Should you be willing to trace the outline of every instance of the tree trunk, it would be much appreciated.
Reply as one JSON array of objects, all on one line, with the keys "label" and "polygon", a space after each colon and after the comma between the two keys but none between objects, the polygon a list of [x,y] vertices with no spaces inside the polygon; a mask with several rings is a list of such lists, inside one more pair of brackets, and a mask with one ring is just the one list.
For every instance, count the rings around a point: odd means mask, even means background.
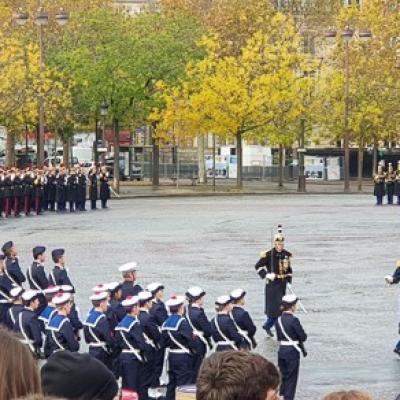
[{"label": "tree trunk", "polygon": [[6,168],[10,168],[15,165],[15,135],[8,130],[7,131],[6,141],[5,160],[5,164]]},{"label": "tree trunk", "polygon": [[153,187],[158,187],[159,185],[159,146],[155,137],[155,124],[154,124],[151,129],[152,147],[153,151],[152,152],[152,183]]},{"label": "tree trunk", "polygon": [[237,142],[237,188],[242,188],[243,184],[242,169],[243,171],[243,164],[242,137],[242,133],[239,131],[236,136]]},{"label": "tree trunk", "polygon": [[358,191],[362,192],[363,180],[363,159],[364,153],[363,140],[361,139],[359,144],[358,153]]},{"label": "tree trunk", "polygon": [[113,187],[116,193],[119,193],[120,181],[120,177],[119,158],[120,154],[119,137],[119,122],[117,118],[113,118],[113,136],[114,158],[114,166],[113,173],[114,177],[113,182]]},{"label": "tree trunk", "polygon": [[278,185],[279,187],[283,187],[284,170],[283,168],[284,164],[283,149],[283,145],[279,145],[278,162]]},{"label": "tree trunk", "polygon": [[208,181],[207,180],[205,161],[205,139],[204,135],[198,135],[197,137],[198,149],[198,180],[200,184],[204,184]]},{"label": "tree trunk", "polygon": [[67,139],[63,139],[63,163],[66,169],[70,168],[70,142],[68,137]]},{"label": "tree trunk", "polygon": [[372,170],[371,177],[373,178],[377,170],[378,157],[377,150],[377,142],[376,138],[374,138],[373,147],[373,159]]}]

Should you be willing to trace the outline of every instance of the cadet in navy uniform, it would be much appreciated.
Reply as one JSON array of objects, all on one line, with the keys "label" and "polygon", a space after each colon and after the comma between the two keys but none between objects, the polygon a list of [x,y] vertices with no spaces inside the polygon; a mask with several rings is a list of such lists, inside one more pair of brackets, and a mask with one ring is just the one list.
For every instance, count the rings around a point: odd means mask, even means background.
[{"label": "cadet in navy uniform", "polygon": [[46,342],[49,344],[45,355],[47,359],[53,352],[61,350],[67,350],[73,352],[79,352],[79,342],[76,338],[73,327],[68,317],[71,309],[71,299],[72,295],[69,293],[59,293],[53,298],[53,302],[56,307],[57,312],[51,319],[48,325],[47,330]]},{"label": "cadet in navy uniform", "polygon": [[121,303],[128,313],[115,329],[119,346],[121,350],[119,357],[120,373],[122,380],[122,389],[134,391],[139,395],[140,387],[140,379],[144,361],[143,354],[147,351],[149,346],[145,341],[143,334],[143,330],[138,319],[139,309],[138,304],[139,300],[137,296],[130,296]]},{"label": "cadet in navy uniform", "polygon": [[185,298],[182,296],[173,296],[165,303],[169,309],[170,315],[164,323],[162,327],[163,343],[169,349],[168,362],[168,371],[169,381],[167,387],[166,400],[175,400],[175,390],[179,386],[192,384],[193,374],[193,354],[196,348],[196,340],[192,329],[187,321],[183,316],[185,311]]},{"label": "cadet in navy uniform", "polygon": [[[160,330],[165,321],[168,317],[168,313],[165,304],[162,300],[164,296],[164,284],[157,282],[153,282],[146,287],[147,291],[151,292],[153,296],[152,302],[152,306],[150,312],[153,316]],[[165,349],[162,347],[157,351],[154,366],[153,383],[152,381],[151,388],[153,389],[158,387],[161,385],[160,378],[162,374],[163,367],[165,355]]]},{"label": "cadet in navy uniform", "polygon": [[76,338],[79,342],[80,338],[80,332],[83,328],[83,324],[80,319],[79,309],[78,308],[74,300],[74,295],[75,291],[73,286],[69,285],[62,285],[58,288],[60,288],[60,292],[70,294],[70,301],[71,305],[69,313],[67,315],[73,328]]},{"label": "cadet in navy uniform", "polygon": [[15,325],[18,318],[19,313],[25,308],[23,303],[22,296],[24,289],[20,287],[15,287],[10,291],[10,295],[12,298],[13,304],[7,311],[5,318],[4,323],[10,330],[14,330]]},{"label": "cadet in navy uniform", "polygon": [[[389,275],[385,276],[385,281],[390,285],[398,284],[400,281],[400,261],[399,259],[396,263],[396,268],[393,274],[394,275]],[[395,352],[400,358],[400,340],[399,340],[396,345],[394,350],[394,354]],[[400,333],[400,322],[399,324],[399,335]]]},{"label": "cadet in navy uniform", "polygon": [[50,286],[43,291],[45,296],[47,305],[42,311],[38,317],[41,324],[41,328],[44,335],[44,354],[50,354],[48,339],[47,341],[47,331],[48,325],[50,321],[57,312],[56,308],[52,300],[59,291],[59,286]]},{"label": "cadet in navy uniform", "polygon": [[217,315],[211,320],[212,334],[216,347],[216,351],[237,350],[247,348],[244,337],[239,332],[230,316],[232,310],[231,297],[224,295],[217,298],[215,302]]},{"label": "cadet in navy uniform", "polygon": [[212,332],[211,324],[208,319],[203,309],[204,303],[204,297],[206,293],[204,290],[199,287],[192,287],[187,290],[185,294],[188,301],[188,305],[186,313],[186,318],[194,333],[199,338],[196,342],[196,350],[193,359],[193,372],[192,383],[196,382],[198,374],[201,364],[207,353],[208,348],[212,349],[212,344],[211,340]]},{"label": "cadet in navy uniform", "polygon": [[150,395],[154,398],[155,389],[152,385],[155,380],[154,377],[154,368],[156,360],[156,355],[161,346],[161,333],[157,324],[153,316],[150,312],[153,296],[151,292],[147,291],[143,291],[138,294],[139,304],[139,313],[138,318],[143,330],[144,337],[146,342],[149,346],[144,354],[146,360],[143,366],[141,374],[140,388],[139,399],[149,399],[149,389],[151,388]]},{"label": "cadet in navy uniform", "polygon": [[274,248],[269,251],[263,252],[259,255],[262,256],[255,266],[255,268],[260,277],[266,281],[265,290],[265,312],[267,319],[263,326],[269,336],[273,338],[273,334],[271,330],[280,314],[280,308],[282,299],[286,292],[287,283],[291,283],[292,275],[292,269],[290,264],[290,260],[293,254],[284,249],[284,238],[281,226],[278,226],[278,232],[274,238]]},{"label": "cadet in navy uniform", "polygon": [[17,251],[12,241],[10,241],[5,243],[2,247],[2,251],[5,256],[5,267],[4,271],[5,275],[9,278],[14,285],[18,286],[22,286],[22,284],[26,279],[20,268],[18,259],[17,255]]},{"label": "cadet in navy uniform", "polygon": [[73,286],[69,277],[67,271],[65,267],[65,249],[56,249],[52,251],[52,258],[55,265],[49,276],[49,284],[59,286],[66,285]]},{"label": "cadet in navy uniform", "polygon": [[236,289],[231,292],[230,296],[232,300],[232,306],[231,317],[239,332],[245,339],[250,350],[254,350],[257,345],[256,341],[254,337],[256,332],[256,327],[251,317],[248,312],[244,309],[246,292],[242,289]]},{"label": "cadet in navy uniform", "polygon": [[5,256],[0,254],[0,324],[4,323],[8,309],[12,306],[12,297],[10,293],[13,287],[13,283],[5,273]]},{"label": "cadet in navy uniform", "polygon": [[34,290],[23,291],[22,298],[25,307],[18,315],[18,317],[14,326],[14,331],[20,334],[22,342],[27,345],[32,352],[37,358],[41,358],[42,337],[40,324],[38,319],[37,310],[40,304],[38,296],[39,296],[39,292]]},{"label": "cadet in navy uniform", "polygon": [[32,251],[34,260],[32,264],[27,271],[27,276],[29,284],[31,289],[41,291],[45,289],[50,285],[46,276],[43,263],[45,262],[46,258],[45,252],[46,248],[43,246],[36,246]]},{"label": "cadet in navy uniform", "polygon": [[115,346],[115,342],[111,332],[109,321],[106,317],[106,313],[108,308],[108,300],[109,294],[106,292],[99,292],[93,294],[90,298],[93,307],[89,312],[84,324],[84,330],[85,340],[89,347],[89,354],[100,361],[111,370],[112,366],[112,352]]},{"label": "cadet in navy uniform", "polygon": [[277,320],[276,325],[277,337],[280,344],[278,355],[278,365],[281,373],[282,381],[280,389],[280,394],[284,400],[293,400],[295,396],[299,372],[300,362],[300,354],[307,355],[302,344],[307,340],[307,336],[300,322],[294,315],[296,309],[296,305],[298,300],[295,295],[291,294],[283,297],[282,302],[282,315]]},{"label": "cadet in navy uniform", "polygon": [[107,317],[110,323],[110,327],[112,331],[125,316],[126,315],[126,311],[121,303],[121,298],[122,294],[121,285],[119,282],[112,282],[106,285],[109,294],[109,307],[107,313]]},{"label": "cadet in navy uniform", "polygon": [[141,286],[135,283],[137,278],[137,266],[136,262],[130,262],[119,267],[119,272],[121,272],[123,276],[124,282],[123,280],[121,288],[122,294],[121,299],[124,300],[129,296],[137,296],[139,292],[143,290]]}]

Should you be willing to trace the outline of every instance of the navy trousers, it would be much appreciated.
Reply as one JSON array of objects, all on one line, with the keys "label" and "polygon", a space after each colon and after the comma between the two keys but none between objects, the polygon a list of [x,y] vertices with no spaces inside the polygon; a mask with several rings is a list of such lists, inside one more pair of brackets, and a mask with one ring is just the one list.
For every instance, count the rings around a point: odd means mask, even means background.
[{"label": "navy trousers", "polygon": [[101,362],[108,368],[112,371],[112,356],[102,348],[98,347],[89,346],[89,354],[93,357],[97,359]]},{"label": "navy trousers", "polygon": [[122,353],[119,358],[120,366],[120,372],[122,380],[122,389],[127,389],[135,392],[139,394],[140,386],[140,378],[142,365],[140,361],[134,356],[126,353]]},{"label": "navy trousers", "polygon": [[191,384],[193,373],[192,369],[193,363],[193,357],[188,354],[178,354],[170,353],[169,358],[169,366],[168,368],[169,382],[167,386],[167,391],[166,395],[165,400],[175,400],[176,398],[175,392],[178,386],[187,385]]},{"label": "navy trousers", "polygon": [[300,363],[300,359],[290,359],[282,358],[278,357],[278,366],[281,373],[282,381],[280,389],[280,394],[284,400],[294,400],[295,396],[298,378],[299,372]]},{"label": "navy trousers", "polygon": [[193,372],[192,383],[195,384],[197,380],[198,373],[204,358],[205,358],[207,351],[207,349],[206,344],[199,340],[199,342],[196,347],[196,353],[193,357],[193,368],[192,366]]}]

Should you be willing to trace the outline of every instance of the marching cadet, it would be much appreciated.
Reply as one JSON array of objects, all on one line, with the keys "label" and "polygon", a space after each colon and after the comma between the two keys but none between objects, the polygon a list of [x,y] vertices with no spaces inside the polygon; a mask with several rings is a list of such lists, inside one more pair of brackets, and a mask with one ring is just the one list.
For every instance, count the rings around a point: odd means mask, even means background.
[{"label": "marching cadet", "polygon": [[77,340],[79,341],[80,339],[80,332],[83,328],[83,324],[80,319],[80,315],[79,310],[74,300],[74,296],[75,290],[73,286],[69,285],[60,285],[60,292],[62,293],[66,293],[70,295],[70,301],[71,305],[70,310],[67,316],[72,326]]},{"label": "marching cadet", "polygon": [[46,276],[43,263],[45,262],[46,258],[45,252],[46,248],[43,246],[35,246],[32,251],[34,260],[30,267],[28,268],[27,272],[27,276],[30,287],[33,290],[43,291],[45,289],[50,285]]},{"label": "marching cadet", "polygon": [[29,216],[31,211],[31,203],[33,195],[33,186],[34,176],[33,172],[29,170],[29,167],[24,175],[23,182],[24,206],[24,212],[26,216]]},{"label": "marching cadet", "polygon": [[4,272],[7,277],[11,280],[12,284],[18,286],[22,286],[22,284],[26,279],[20,268],[19,263],[17,250],[12,241],[10,241],[5,243],[2,247],[2,251],[5,256],[5,267]]},{"label": "marching cadet", "polygon": [[[57,311],[55,306],[53,302],[53,299],[55,296],[60,290],[61,289],[57,286],[49,286],[48,288],[43,291],[45,296],[47,305],[46,306],[40,314],[38,318],[41,322],[42,326],[42,332],[46,335],[48,325],[53,316],[55,315]],[[45,340],[44,348],[46,349],[46,342]]]},{"label": "marching cadet", "polygon": [[280,308],[283,296],[286,294],[287,283],[291,283],[292,277],[292,269],[290,263],[292,254],[284,249],[284,237],[282,232],[282,228],[279,224],[278,231],[274,238],[274,247],[269,251],[265,251],[260,254],[261,258],[256,264],[255,268],[260,277],[265,280],[265,312],[267,319],[263,326],[263,328],[271,338],[274,336],[271,330],[280,314]]},{"label": "marching cadet", "polygon": [[300,322],[294,315],[298,299],[295,295],[290,294],[283,297],[282,302],[282,315],[278,318],[276,323],[277,337],[280,344],[278,355],[278,365],[281,373],[282,381],[280,389],[280,394],[284,400],[293,400],[295,396],[299,372],[300,362],[300,354],[307,355],[304,348],[304,343],[307,339],[307,335],[304,330]]},{"label": "marching cadet", "polygon": [[204,299],[206,292],[199,287],[192,287],[187,290],[185,294],[188,301],[188,304],[185,316],[195,335],[200,339],[196,341],[196,350],[193,356],[193,374],[192,383],[196,382],[198,374],[201,364],[207,353],[208,348],[212,350],[212,341],[211,343],[212,330],[211,325],[206,315],[203,307],[204,305]]},{"label": "marching cadet", "polygon": [[[164,296],[164,284],[157,282],[153,282],[148,285],[146,289],[152,293],[153,297],[152,302],[152,306],[150,312],[153,316],[160,330],[163,324],[168,317],[168,313],[165,304],[162,300]],[[160,387],[161,383],[160,380],[163,370],[164,361],[165,355],[165,348],[161,347],[156,353],[156,357],[154,365],[153,381],[150,388],[154,389]]]},{"label": "marching cadet", "polygon": [[38,318],[37,311],[40,305],[39,298],[39,292],[32,290],[27,290],[22,293],[22,298],[24,305],[24,309],[19,314],[14,326],[14,331],[19,333],[22,337],[21,342],[27,345],[34,355],[38,358],[42,358],[41,351],[42,343],[41,327]]},{"label": "marching cadet", "polygon": [[137,296],[130,296],[121,302],[127,313],[124,318],[115,329],[117,333],[117,338],[121,352],[119,356],[120,372],[122,380],[122,389],[134,391],[137,394],[139,394],[140,388],[140,383],[142,367],[144,362],[143,354],[147,351],[149,346],[145,341],[143,334],[143,330],[138,319],[139,309],[138,304],[139,300]]},{"label": "marching cadet", "polygon": [[127,313],[121,303],[122,292],[121,287],[121,283],[117,282],[111,282],[113,283],[106,284],[107,290],[109,293],[109,305],[108,309],[107,316],[109,320],[112,332],[114,329]]},{"label": "marching cadet", "polygon": [[[389,275],[385,276],[385,280],[387,284],[391,285],[398,284],[400,281],[400,261],[399,259],[396,263],[396,268],[393,274],[394,275]],[[399,340],[396,345],[394,350],[393,350],[400,358],[400,340]],[[399,335],[400,333],[400,322],[399,324]]]},{"label": "marching cadet", "polygon": [[9,278],[5,273],[5,256],[0,254],[0,324],[4,323],[8,310],[12,304],[12,297],[10,293],[13,287],[12,281]]},{"label": "marching cadet", "polygon": [[242,349],[246,349],[246,343],[244,338],[238,331],[233,321],[230,316],[232,309],[232,302],[229,296],[224,295],[217,298],[215,302],[216,316],[211,320],[212,334],[216,347],[215,351],[237,350]]},{"label": "marching cadet", "polygon": [[15,173],[14,184],[14,205],[13,203],[14,215],[15,217],[19,217],[22,203],[23,195],[24,197],[23,181],[23,177],[21,177],[20,171],[17,169]]},{"label": "marching cadet", "polygon": [[96,205],[98,197],[97,176],[97,170],[96,166],[93,165],[89,171],[88,175],[89,187],[89,198],[91,202],[91,208],[92,210],[96,210]]},{"label": "marching cadet", "polygon": [[90,298],[93,307],[89,312],[84,324],[84,330],[85,340],[89,347],[89,354],[100,361],[111,370],[112,364],[112,352],[115,346],[113,337],[111,333],[111,328],[106,315],[108,308],[108,302],[109,294],[106,292],[98,292],[93,294]]},{"label": "marching cadet", "polygon": [[374,196],[376,197],[377,201],[376,205],[382,205],[383,203],[383,198],[386,194],[385,189],[385,180],[386,176],[383,170],[383,166],[379,164],[377,172],[374,176]]},{"label": "marching cadet", "polygon": [[196,338],[193,334],[193,331],[186,319],[184,318],[185,308],[184,304],[185,300],[185,296],[173,296],[165,302],[170,314],[168,318],[164,323],[162,327],[163,342],[168,351],[168,371],[169,381],[167,386],[167,390],[165,400],[176,400],[175,391],[178,386],[189,385],[192,383],[193,375],[193,356],[196,346]]},{"label": "marching cadet", "polygon": [[396,178],[396,174],[394,171],[392,163],[388,163],[388,170],[385,177],[386,189],[386,191],[388,199],[388,203],[389,205],[393,204],[393,200],[395,185]]},{"label": "marching cadet", "polygon": [[70,175],[67,178],[67,197],[69,205],[69,209],[71,213],[75,211],[75,205],[77,201],[78,181],[75,169],[72,168],[70,171]]},{"label": "marching cadet", "polygon": [[107,205],[107,201],[109,200],[110,196],[109,178],[109,174],[105,166],[104,165],[101,169],[99,176],[100,186],[100,194],[101,206],[103,209],[108,208]]},{"label": "marching cadet", "polygon": [[58,175],[56,179],[56,194],[57,212],[65,212],[66,210],[67,192],[67,178],[65,174],[65,170],[64,167],[61,167]]},{"label": "marching cadet", "polygon": [[231,313],[231,317],[239,333],[243,336],[247,343],[249,349],[254,350],[257,345],[255,338],[256,327],[251,317],[248,312],[244,309],[246,292],[242,289],[234,289],[230,294],[232,302],[233,307]]},{"label": "marching cadet", "polygon": [[77,181],[77,209],[80,211],[86,211],[86,193],[87,179],[81,168],[78,168]]},{"label": "marching cadet", "polygon": [[121,288],[122,294],[120,299],[125,300],[129,296],[137,296],[139,292],[143,290],[139,284],[135,283],[137,279],[137,266],[136,262],[130,262],[119,267],[119,272],[121,272],[123,276],[123,280]]},{"label": "marching cadet", "polygon": [[6,316],[5,314],[5,319],[4,323],[10,330],[14,330],[15,325],[18,318],[19,313],[25,308],[23,303],[22,296],[24,289],[20,287],[15,287],[10,291],[10,295],[12,298],[12,306],[8,310]]},{"label": "marching cadet", "polygon": [[142,399],[148,399],[150,393],[153,398],[155,393],[155,388],[151,387],[151,386],[154,381],[154,368],[156,360],[156,354],[160,348],[161,337],[161,333],[153,316],[150,312],[153,296],[151,292],[147,291],[143,291],[138,294],[139,304],[139,313],[138,318],[143,330],[143,335],[147,344],[149,345],[144,353],[145,361],[142,367],[139,398]]},{"label": "marching cadet", "polygon": [[79,342],[75,335],[73,327],[68,317],[70,313],[72,304],[71,299],[72,295],[69,293],[59,293],[53,297],[53,302],[58,312],[51,318],[47,328],[46,342],[48,343],[47,350],[45,354],[47,359],[54,351],[66,350],[73,352],[79,352]]},{"label": "marching cadet", "polygon": [[60,248],[61,249],[56,249],[52,251],[52,258],[55,265],[53,269],[50,273],[48,279],[50,284],[56,286],[68,285],[74,287],[68,275],[68,272],[65,266],[65,250]]}]

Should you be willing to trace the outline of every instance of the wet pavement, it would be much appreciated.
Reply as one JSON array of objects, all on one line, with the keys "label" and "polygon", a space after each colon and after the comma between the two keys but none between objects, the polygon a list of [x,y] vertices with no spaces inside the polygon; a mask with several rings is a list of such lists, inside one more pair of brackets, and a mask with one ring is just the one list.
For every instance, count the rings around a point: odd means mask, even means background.
[{"label": "wet pavement", "polygon": [[[207,292],[207,310],[211,317],[214,298],[235,288],[242,287],[248,292],[248,308],[260,329],[257,333],[258,351],[275,362],[277,342],[266,338],[261,328],[263,320],[263,283],[255,273],[254,266],[260,251],[270,247],[272,226],[283,225],[289,251],[293,252],[294,288],[308,310],[308,314],[298,314],[309,336],[307,347],[309,355],[302,363],[297,400],[320,399],[324,393],[341,388],[359,388],[369,391],[376,399],[393,400],[399,392],[400,363],[392,352],[397,339],[398,321],[397,304],[398,288],[385,286],[383,277],[393,272],[396,258],[400,258],[398,247],[400,227],[400,207],[394,206],[375,207],[373,198],[365,195],[305,196],[272,195],[252,197],[180,198],[121,200],[112,201],[110,210],[83,213],[0,220],[0,243],[12,239],[20,250],[21,264],[25,270],[30,260],[33,245],[44,244],[50,250],[56,247],[66,247],[70,273],[78,290],[77,301],[83,315],[87,312],[89,305],[87,298],[95,284],[119,279],[117,267],[123,263],[136,260],[140,267],[140,282],[145,285],[155,280],[165,282],[167,295],[181,293],[190,285],[201,285]],[[45,264],[50,268],[50,260]]]}]

